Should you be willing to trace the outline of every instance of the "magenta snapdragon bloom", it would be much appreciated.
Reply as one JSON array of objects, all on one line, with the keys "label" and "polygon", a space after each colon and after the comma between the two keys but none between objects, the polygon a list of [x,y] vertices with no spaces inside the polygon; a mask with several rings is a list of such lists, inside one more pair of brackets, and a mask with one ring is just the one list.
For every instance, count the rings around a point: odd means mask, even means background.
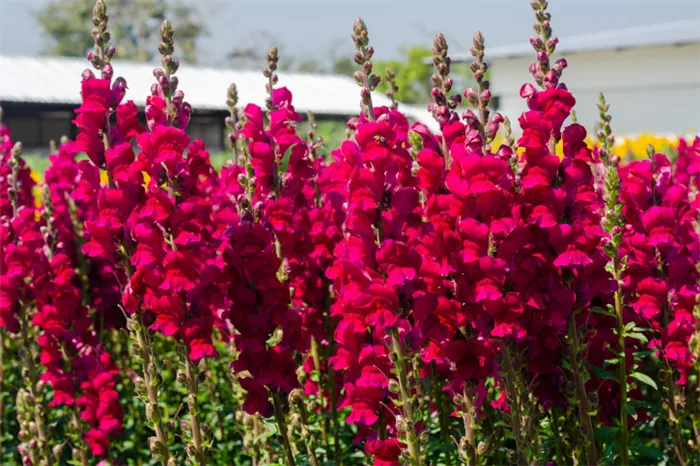
[{"label": "magenta snapdragon bloom", "polygon": [[625,213],[628,219],[625,234],[625,252],[628,257],[628,272],[624,278],[626,291],[632,298],[629,303],[629,318],[643,326],[652,328],[657,336],[648,343],[673,370],[674,383],[685,385],[694,358],[688,345],[696,322],[693,316],[694,301],[700,290],[698,283],[698,273],[694,265],[699,261],[698,240],[694,225],[698,220],[698,199],[690,201],[689,186],[685,184],[694,178],[686,176],[692,169],[694,155],[691,148],[684,149],[686,166],[684,171],[678,170],[672,175],[670,163],[663,154],[654,154],[650,160],[636,161],[620,169],[623,196],[626,200]]},{"label": "magenta snapdragon bloom", "polygon": [[[345,141],[340,149],[334,153],[335,161],[328,168],[334,175],[334,195],[346,202],[342,239],[335,246],[335,261],[327,270],[327,276],[333,283],[336,299],[331,308],[332,314],[338,321],[334,336],[337,346],[336,354],[328,361],[334,370],[341,373],[344,390],[340,405],[350,407],[352,411],[345,422],[356,424],[363,437],[369,434],[368,428],[376,430],[385,428],[377,423],[381,420],[392,430],[394,413],[388,406],[393,395],[388,391],[389,375],[392,364],[389,355],[387,335],[389,331],[398,331],[405,345],[412,351],[417,351],[423,344],[421,325],[434,306],[433,299],[427,298],[419,275],[421,256],[414,248],[424,230],[417,187],[420,182],[411,171],[411,157],[407,149],[408,121],[399,111],[381,107],[375,109],[376,121],[369,121],[363,116],[349,124],[355,131],[354,140]],[[373,454],[378,462],[385,455],[378,449]],[[396,459],[393,449],[387,456]]]},{"label": "magenta snapdragon bloom", "polygon": [[[47,255],[41,262],[45,268],[42,274],[36,277],[35,301],[37,306],[34,322],[43,332],[38,339],[41,350],[40,360],[45,369],[42,379],[50,383],[55,392],[51,405],[78,406],[81,416],[89,425],[84,438],[93,456],[108,457],[110,440],[122,431],[122,411],[115,388],[120,369],[111,360],[95,330],[119,322],[121,315],[114,302],[118,295],[113,292],[111,305],[104,307],[110,290],[116,285],[114,277],[91,282],[92,291],[99,293],[101,284],[105,286],[102,300],[91,317],[87,303],[92,303],[92,295],[83,296],[87,291],[81,281],[95,278],[94,271],[100,268],[99,262],[93,268],[86,266],[79,247],[81,240],[73,224],[74,218],[81,222],[95,213],[88,212],[93,204],[77,201],[72,207],[68,200],[81,181],[81,173],[75,158],[75,145],[70,140],[60,147],[59,152],[50,156],[51,164],[45,175],[49,196],[51,218],[47,219],[52,231],[44,249]],[[79,278],[79,272],[86,275]]]},{"label": "magenta snapdragon bloom", "polygon": [[[18,330],[17,314],[20,303],[29,303],[32,299],[32,293],[30,279],[37,274],[35,268],[39,266],[35,258],[36,251],[41,248],[43,240],[39,231],[39,224],[36,219],[36,211],[33,193],[35,183],[31,176],[31,170],[21,157],[14,169],[16,181],[11,186],[9,177],[13,172],[12,150],[14,145],[7,127],[0,123],[0,327],[6,327],[13,333]],[[13,201],[10,192],[10,188],[16,188]]]}]

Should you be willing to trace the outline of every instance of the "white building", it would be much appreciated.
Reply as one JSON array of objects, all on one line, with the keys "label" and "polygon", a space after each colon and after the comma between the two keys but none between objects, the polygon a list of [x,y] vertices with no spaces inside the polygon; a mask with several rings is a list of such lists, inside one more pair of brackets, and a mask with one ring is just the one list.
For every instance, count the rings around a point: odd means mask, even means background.
[{"label": "white building", "polygon": [[[84,58],[54,57],[25,57],[0,55],[0,104],[4,109],[4,121],[11,130],[15,140],[22,140],[26,148],[48,147],[50,139],[58,140],[62,135],[75,137],[75,130],[70,121],[75,118],[74,109],[81,104],[81,73],[92,66]],[[222,149],[225,144],[224,118],[229,114],[226,102],[227,89],[231,83],[237,83],[240,108],[251,102],[263,106],[267,95],[265,86],[267,81],[262,72],[214,68],[183,64],[177,74],[185,99],[192,105],[194,112],[188,130],[193,137],[202,138],[210,149]],[[312,112],[319,121],[326,120],[344,121],[360,113],[360,89],[352,78],[347,76],[280,72],[278,86],[286,86],[292,91],[295,109],[305,117],[307,112]],[[123,76],[129,85],[126,97],[142,108],[154,82],[153,69],[160,65],[113,60],[114,76]],[[409,119],[423,123],[435,130],[439,128],[426,108],[402,105],[400,109]],[[390,100],[380,92],[374,92],[373,97],[374,106],[389,106]]]},{"label": "white building", "polygon": [[[613,31],[570,37],[560,37],[554,60],[564,57],[569,65],[561,78],[577,99],[575,111],[579,121],[591,131],[598,117],[596,105],[599,92],[603,92],[611,108],[613,130],[619,135],[630,135],[643,132],[683,134],[700,132],[700,20],[696,19],[650,26],[618,29]],[[490,62],[492,95],[497,97],[499,111],[514,121],[526,108],[525,101],[518,94],[523,83],[534,83],[528,67],[535,60],[535,53],[529,42],[513,46],[486,48],[486,59]],[[471,61],[471,56],[458,56],[453,61]]]}]

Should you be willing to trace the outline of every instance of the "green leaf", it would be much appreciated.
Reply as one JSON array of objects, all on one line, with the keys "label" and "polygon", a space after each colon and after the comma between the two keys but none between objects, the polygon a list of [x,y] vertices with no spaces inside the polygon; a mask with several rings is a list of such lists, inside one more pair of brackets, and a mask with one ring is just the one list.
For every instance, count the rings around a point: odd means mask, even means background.
[{"label": "green leaf", "polygon": [[635,409],[635,408],[628,404],[627,405],[626,403],[625,408],[626,413],[634,419],[636,420],[637,418],[637,412]]},{"label": "green leaf", "polygon": [[286,173],[290,161],[291,153],[292,155],[292,150],[295,145],[294,144],[289,146],[289,147],[285,153],[281,161],[280,169],[280,173]]},{"label": "green leaf", "polygon": [[626,335],[626,337],[639,340],[640,341],[646,343],[648,342],[648,338],[642,333],[637,332],[633,332]]},{"label": "green leaf", "polygon": [[276,435],[276,430],[269,430],[265,432],[256,437],[255,436],[254,443],[258,443],[260,440],[271,437],[274,435]]},{"label": "green leaf", "polygon": [[633,329],[636,325],[635,322],[630,322],[624,326],[625,331],[629,331]]},{"label": "green leaf", "polygon": [[619,431],[619,427],[602,427],[595,430],[594,436],[595,440],[606,443],[610,443],[614,440],[617,435]]},{"label": "green leaf", "polygon": [[601,314],[608,316],[614,316],[614,313],[611,313],[610,311],[603,309],[599,307],[593,307],[588,309],[590,310],[588,311]]},{"label": "green leaf", "polygon": [[652,378],[645,374],[637,372],[630,373],[630,377],[634,378],[640,382],[650,386],[651,387],[655,390],[659,390],[656,383]]},{"label": "green leaf", "polygon": [[601,379],[617,380],[615,376],[611,373],[607,372],[603,369],[596,366],[591,365],[590,368],[591,372],[597,377]]},{"label": "green leaf", "polygon": [[643,457],[652,459],[657,462],[662,462],[665,458],[662,452],[655,448],[644,445],[640,445],[633,448],[639,455]]}]

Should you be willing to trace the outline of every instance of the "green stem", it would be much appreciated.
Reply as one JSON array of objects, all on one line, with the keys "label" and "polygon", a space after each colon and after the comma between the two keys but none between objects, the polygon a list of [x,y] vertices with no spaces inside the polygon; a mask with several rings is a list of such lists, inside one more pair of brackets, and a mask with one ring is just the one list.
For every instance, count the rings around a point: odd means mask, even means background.
[{"label": "green stem", "polygon": [[[551,427],[552,429],[552,435],[555,443],[556,459],[558,463],[565,464],[565,459],[563,453],[561,434],[560,429],[557,410],[556,407],[552,407],[550,411],[550,415],[552,423]],[[598,463],[588,463],[594,466]]]},{"label": "green stem", "polygon": [[516,450],[518,461],[518,465],[529,465],[526,448],[522,439],[522,419],[520,395],[516,385],[515,371],[513,367],[512,358],[508,344],[503,341],[503,346],[504,366],[507,398],[512,407],[513,412],[511,416],[512,422],[512,431],[516,445]]},{"label": "green stem", "polygon": [[[321,361],[318,342],[312,335],[311,340],[311,352],[315,367],[314,372],[318,386],[319,399],[321,412],[324,412],[327,406],[324,394],[324,381],[321,369]],[[328,435],[327,430],[327,418],[324,417],[320,422],[322,441],[326,451],[329,451]]]},{"label": "green stem", "polygon": [[[218,375],[215,381],[214,375],[218,366],[207,360],[210,370],[206,377],[206,384],[209,392],[210,402],[217,406],[216,413],[219,435],[223,442],[225,438],[224,423],[224,419],[222,412],[223,403],[219,399],[217,391],[218,382]],[[223,449],[224,458],[227,463],[230,461],[229,453],[228,449]]]},{"label": "green stem", "polygon": [[27,371],[27,376],[25,382],[32,398],[34,421],[36,425],[38,450],[49,466],[51,465],[52,459],[44,422],[44,413],[38,387],[38,374],[34,359],[34,353],[32,347],[33,340],[30,338],[28,329],[29,325],[29,318],[25,306],[20,301],[20,328],[22,343],[24,350],[25,367]]},{"label": "green stem", "polygon": [[[440,438],[443,445],[449,445],[450,441],[449,436],[449,417],[449,412],[444,404],[445,398],[441,388],[440,382],[437,376],[435,361],[431,362],[431,375],[434,401],[438,411],[438,420],[440,428]],[[444,456],[445,466],[451,466],[451,456],[449,451],[445,449]]]},{"label": "green stem", "polygon": [[[629,466],[629,434],[627,416],[627,396],[628,392],[625,344],[625,326],[623,312],[621,292],[619,289],[619,271],[616,270],[614,276],[618,288],[615,292],[614,296],[615,310],[618,323],[619,370],[620,396],[620,457],[622,466]],[[614,262],[616,269],[618,266],[618,261],[615,257]]]},{"label": "green stem", "polygon": [[[83,443],[83,431],[80,417],[78,411],[77,406],[73,406],[71,410],[72,423],[74,424],[76,432],[78,436],[78,440],[80,444],[77,448],[79,455],[79,459],[81,466],[87,466],[88,464],[87,452]],[[76,460],[76,458],[73,459]]]},{"label": "green stem", "polygon": [[[342,459],[340,449],[340,431],[338,417],[338,395],[336,391],[336,375],[334,370],[329,363],[328,372],[328,382],[330,394],[330,406],[331,426],[333,434],[334,442],[333,450],[334,464],[338,466],[342,466]],[[333,322],[330,316],[329,306],[332,298],[332,290],[327,278],[324,277],[324,288],[327,292],[326,297],[326,301],[323,312],[324,318],[324,325],[329,344],[328,345],[328,354],[335,354],[335,340],[333,334]]]},{"label": "green stem", "polygon": [[465,383],[463,391],[464,413],[463,419],[465,430],[465,435],[467,442],[468,449],[467,450],[467,455],[469,464],[474,465],[478,464],[477,446],[476,443],[474,430],[475,426],[475,408],[472,403],[471,396],[471,391]]},{"label": "green stem", "polygon": [[184,355],[186,371],[186,378],[188,393],[188,405],[190,413],[190,425],[195,458],[198,465],[202,466],[206,465],[205,455],[203,449],[202,433],[199,416],[200,415],[197,397],[198,391],[197,369],[194,363],[186,353]]},{"label": "green stem", "polygon": [[278,428],[287,460],[287,466],[296,466],[293,453],[289,439],[287,429],[285,417],[283,412],[282,403],[279,392],[275,390],[272,395],[273,401],[274,415],[278,425]]},{"label": "green stem", "polygon": [[147,335],[147,331],[141,316],[136,317],[140,320],[137,322],[138,330],[136,333],[137,340],[141,354],[143,374],[147,397],[151,415],[151,422],[156,434],[156,439],[159,444],[157,459],[160,460],[163,466],[168,466],[170,455],[168,447],[168,436],[162,418],[161,410],[158,401],[158,392],[153,379],[155,371],[155,365],[152,359],[151,350],[148,344]]},{"label": "green stem", "polygon": [[683,445],[683,439],[681,427],[681,419],[678,412],[678,407],[675,400],[675,386],[674,384],[671,370],[667,370],[666,379],[668,412],[668,416],[674,442],[674,450],[680,466],[685,466],[686,464]]},{"label": "green stem", "polygon": [[408,383],[408,379],[406,367],[406,359],[402,344],[397,331],[395,328],[391,333],[393,351],[396,356],[396,367],[399,379],[399,391],[402,405],[401,406],[404,417],[407,425],[406,436],[406,442],[408,446],[410,462],[413,466],[420,466],[421,462],[421,451],[420,436],[415,433],[415,420],[413,410],[413,403],[410,389]]},{"label": "green stem", "polygon": [[334,369],[329,369],[329,379],[331,403],[331,423],[334,440],[334,453],[335,465],[342,466],[342,460],[340,451],[339,424],[337,413],[338,411],[338,403],[335,379],[336,377]]},{"label": "green stem", "polygon": [[[584,435],[584,439],[586,452],[587,464],[592,465],[596,465],[598,460],[592,420],[590,416],[591,408],[587,393],[585,387],[584,373],[585,369],[580,362],[580,356],[582,352],[575,321],[575,316],[572,315],[569,322],[570,363],[575,381],[575,389],[578,402],[579,419],[585,430]],[[558,456],[558,461],[563,461]]]},{"label": "green stem", "polygon": [[311,438],[311,433],[309,429],[309,418],[307,410],[301,395],[297,400],[297,404],[301,419],[302,433],[302,437],[306,447],[309,458],[310,466],[320,466],[316,456],[313,442]]},{"label": "green stem", "polygon": [[0,462],[2,461],[3,449],[3,438],[4,434],[3,430],[4,422],[4,398],[5,394],[4,381],[4,348],[5,342],[4,338],[5,334],[5,330],[4,327],[0,329]]}]

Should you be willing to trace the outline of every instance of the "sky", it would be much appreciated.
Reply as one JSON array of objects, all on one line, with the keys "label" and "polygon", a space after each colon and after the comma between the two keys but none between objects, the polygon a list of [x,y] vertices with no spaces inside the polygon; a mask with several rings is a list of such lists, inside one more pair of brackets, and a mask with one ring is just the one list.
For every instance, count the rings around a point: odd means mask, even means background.
[{"label": "sky", "polygon": [[[487,46],[508,45],[527,41],[532,34],[533,15],[528,0],[456,0],[450,1],[428,0],[338,0],[296,1],[184,0],[197,8],[210,34],[201,40],[199,62],[208,65],[224,65],[227,52],[254,44],[266,50],[270,45],[280,45],[282,60],[286,53],[297,57],[312,56],[321,62],[326,62],[333,56],[349,55],[353,52],[350,36],[354,19],[361,16],[365,19],[377,59],[393,59],[399,57],[402,49],[415,45],[432,46],[432,39],[437,32],[444,32],[452,52],[468,51],[474,31],[480,30],[484,33]],[[700,0],[602,0],[549,0],[554,34],[563,40],[568,36],[700,17]],[[46,41],[31,13],[46,4],[48,0],[0,0],[0,55],[39,55]]]}]

